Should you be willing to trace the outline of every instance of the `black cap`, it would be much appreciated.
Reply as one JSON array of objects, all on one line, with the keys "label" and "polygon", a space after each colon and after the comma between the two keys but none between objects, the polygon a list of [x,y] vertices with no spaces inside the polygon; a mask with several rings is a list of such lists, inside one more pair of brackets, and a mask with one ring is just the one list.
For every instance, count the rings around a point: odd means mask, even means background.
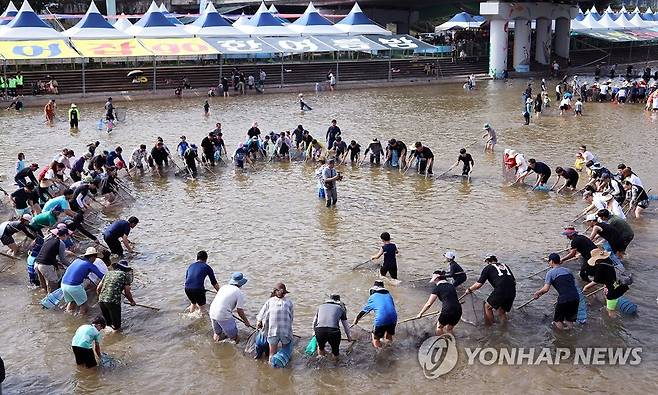
[{"label": "black cap", "polygon": [[483,260],[486,262],[492,263],[493,262],[498,262],[497,257],[494,255],[492,255],[487,257]]}]

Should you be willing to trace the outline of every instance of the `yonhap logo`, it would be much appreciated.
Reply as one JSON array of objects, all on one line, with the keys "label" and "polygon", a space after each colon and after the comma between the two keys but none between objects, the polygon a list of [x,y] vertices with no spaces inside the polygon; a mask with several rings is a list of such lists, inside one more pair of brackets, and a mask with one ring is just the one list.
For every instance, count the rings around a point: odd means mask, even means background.
[{"label": "yonhap logo", "polygon": [[421,345],[418,352],[418,359],[426,378],[431,379],[435,379],[450,372],[456,366],[458,359],[458,354],[454,336],[450,334],[445,334],[441,336],[432,336],[425,340]]}]

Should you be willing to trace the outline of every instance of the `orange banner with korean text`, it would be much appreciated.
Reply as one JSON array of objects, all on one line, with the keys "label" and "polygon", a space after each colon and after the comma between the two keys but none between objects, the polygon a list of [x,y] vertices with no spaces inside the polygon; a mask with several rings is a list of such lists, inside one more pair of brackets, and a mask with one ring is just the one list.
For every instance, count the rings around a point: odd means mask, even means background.
[{"label": "orange banner with korean text", "polygon": [[67,45],[65,41],[56,39],[52,40],[41,40],[19,41],[0,41],[0,55],[7,60],[33,60],[77,58],[81,57],[77,52]]},{"label": "orange banner with korean text", "polygon": [[141,45],[139,41],[135,39],[102,39],[98,40],[72,40],[72,44],[80,54],[87,58],[109,58],[132,57],[136,57],[153,56],[153,53],[149,51]]},{"label": "orange banner with korean text", "polygon": [[139,39],[140,42],[150,51],[157,56],[180,56],[203,55],[214,55],[219,53],[216,49],[200,38],[156,38],[154,39]]}]

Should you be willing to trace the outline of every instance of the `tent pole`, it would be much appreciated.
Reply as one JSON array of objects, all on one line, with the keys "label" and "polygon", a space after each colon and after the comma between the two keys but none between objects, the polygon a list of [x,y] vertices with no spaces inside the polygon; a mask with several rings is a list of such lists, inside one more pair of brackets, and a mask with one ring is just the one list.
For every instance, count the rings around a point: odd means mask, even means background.
[{"label": "tent pole", "polygon": [[156,58],[154,55],[153,60],[153,90],[154,94],[157,90],[156,75]]},{"label": "tent pole", "polygon": [[280,84],[280,88],[282,88],[284,83],[284,55],[285,54],[281,53],[281,71]]},{"label": "tent pole", "polygon": [[219,56],[219,76],[218,87],[221,82],[223,66],[223,56],[221,53]]},{"label": "tent pole", "polygon": [[82,96],[84,97],[86,94],[86,86],[85,67],[85,58],[82,58],[82,66],[81,64],[82,70]]},{"label": "tent pole", "polygon": [[339,65],[340,55],[340,51],[337,52],[336,63],[336,74],[335,76],[337,84],[339,81]]},{"label": "tent pole", "polygon": [[392,81],[392,68],[391,70],[392,64],[391,60],[392,58],[392,51],[389,51],[388,66],[388,80],[389,82]]}]

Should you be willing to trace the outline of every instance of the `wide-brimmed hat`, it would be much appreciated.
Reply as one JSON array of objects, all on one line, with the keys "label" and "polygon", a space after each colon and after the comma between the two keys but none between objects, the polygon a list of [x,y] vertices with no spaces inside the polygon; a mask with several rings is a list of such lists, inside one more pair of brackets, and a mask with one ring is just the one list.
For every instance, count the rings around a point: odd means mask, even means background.
[{"label": "wide-brimmed hat", "polygon": [[84,256],[98,255],[98,251],[93,247],[88,247],[83,255]]},{"label": "wide-brimmed hat", "polygon": [[384,284],[383,281],[375,281],[373,285],[369,290],[371,294],[378,291],[385,290]]},{"label": "wide-brimmed hat", "polygon": [[289,292],[286,287],[284,283],[277,283],[274,288],[276,290],[283,292],[283,294],[288,294]]},{"label": "wide-brimmed hat", "polygon": [[234,285],[240,287],[247,283],[248,279],[244,277],[243,273],[239,272],[234,272],[231,277],[232,278],[228,281],[230,285]]},{"label": "wide-brimmed hat", "polygon": [[589,266],[594,266],[598,261],[609,258],[610,254],[610,253],[599,248],[597,248],[591,251],[591,257],[587,262]]}]

